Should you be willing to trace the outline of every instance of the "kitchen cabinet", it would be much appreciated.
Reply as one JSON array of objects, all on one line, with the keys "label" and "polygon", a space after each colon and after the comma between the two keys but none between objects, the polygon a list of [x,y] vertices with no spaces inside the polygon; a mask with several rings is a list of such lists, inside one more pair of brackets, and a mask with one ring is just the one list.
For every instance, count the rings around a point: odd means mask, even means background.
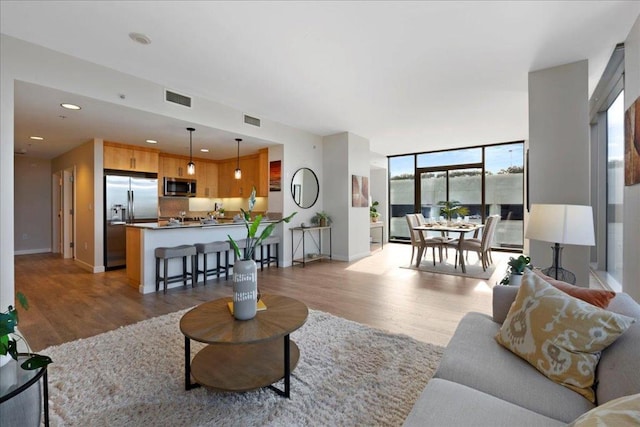
[{"label": "kitchen cabinet", "polygon": [[218,193],[219,197],[248,197],[255,185],[257,197],[268,197],[268,149],[262,149],[258,154],[241,157],[239,163],[242,174],[242,178],[236,181],[234,174],[237,164],[237,159],[229,159],[218,163]]},{"label": "kitchen cabinet", "polygon": [[196,165],[196,173],[195,178],[197,182],[196,191],[196,197],[204,197],[209,198],[214,197],[218,197],[218,165],[212,161],[202,160],[193,160]]},{"label": "kitchen cabinet", "polygon": [[159,166],[159,151],[141,148],[134,148],[116,143],[105,142],[103,148],[103,159],[104,169],[108,169],[132,171],[157,173]]},{"label": "kitchen cabinet", "polygon": [[189,161],[188,159],[182,157],[166,156],[162,155],[162,169],[163,177],[169,177],[173,178],[180,177],[187,177],[187,165]]}]

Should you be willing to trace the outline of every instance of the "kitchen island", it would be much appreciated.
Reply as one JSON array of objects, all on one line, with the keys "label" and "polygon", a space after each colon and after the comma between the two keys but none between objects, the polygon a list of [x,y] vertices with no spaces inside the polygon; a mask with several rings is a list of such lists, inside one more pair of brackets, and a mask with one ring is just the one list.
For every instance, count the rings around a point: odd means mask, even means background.
[{"label": "kitchen island", "polygon": [[[155,292],[155,249],[159,247],[170,247],[187,244],[206,243],[217,241],[227,241],[229,235],[235,240],[247,238],[247,230],[243,222],[232,223],[202,224],[198,222],[187,222],[176,225],[171,225],[161,222],[159,223],[140,223],[127,225],[126,236],[126,270],[129,284],[143,294]],[[169,275],[181,274],[181,262],[169,262]],[[277,221],[263,220],[257,234],[259,235],[264,227]],[[282,227],[276,227],[272,235],[281,235]],[[169,284],[168,288],[183,286],[181,282]],[[233,260],[233,254],[230,254],[230,260]]]}]

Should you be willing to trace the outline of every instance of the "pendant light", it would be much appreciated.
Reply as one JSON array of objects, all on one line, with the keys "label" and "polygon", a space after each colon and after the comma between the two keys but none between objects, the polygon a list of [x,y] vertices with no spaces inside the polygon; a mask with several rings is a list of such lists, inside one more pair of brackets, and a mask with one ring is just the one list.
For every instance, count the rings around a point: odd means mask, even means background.
[{"label": "pendant light", "polygon": [[195,173],[195,164],[192,159],[192,132],[195,131],[195,128],[190,127],[186,129],[189,131],[190,135],[190,160],[188,164],[187,165],[187,174],[190,175],[194,175]]},{"label": "pendant light", "polygon": [[237,141],[237,166],[235,170],[234,175],[235,179],[239,180],[242,176],[242,174],[241,170],[239,166],[239,150],[240,142],[243,140],[239,138],[234,139]]}]

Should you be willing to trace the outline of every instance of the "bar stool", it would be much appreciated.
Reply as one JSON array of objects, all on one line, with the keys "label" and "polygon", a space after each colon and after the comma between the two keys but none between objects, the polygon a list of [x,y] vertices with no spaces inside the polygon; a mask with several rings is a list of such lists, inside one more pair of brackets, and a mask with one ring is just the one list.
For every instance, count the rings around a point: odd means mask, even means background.
[{"label": "bar stool", "polygon": [[[204,274],[204,283],[206,286],[207,276],[211,274],[215,274],[217,278],[220,278],[220,273],[225,272],[225,280],[228,280],[229,276],[229,251],[231,247],[228,241],[216,241],[215,242],[205,243],[199,243],[195,245],[197,254],[196,265],[197,266],[196,273],[196,282],[197,282],[199,274]],[[216,267],[208,270],[207,263],[208,254],[212,254],[216,253]],[[199,270],[199,254],[203,254],[204,261],[203,262],[203,270]],[[224,265],[221,265],[221,252],[225,255]]]},{"label": "bar stool", "polygon": [[[190,278],[193,286],[197,279],[197,273],[194,279],[194,274],[197,270],[196,261],[196,247],[193,245],[181,245],[174,247],[159,247],[155,249],[156,267],[156,292],[159,290],[160,282],[163,282],[164,294],[167,290],[167,284],[182,281],[185,287],[187,284],[187,279]],[[171,276],[168,275],[168,261],[174,258],[182,258],[182,274]],[[191,257],[191,273],[187,268],[187,257]],[[163,260],[163,269],[164,275],[160,277],[160,261]]]},{"label": "bar stool", "polygon": [[[276,236],[270,236],[262,241],[260,245],[260,259],[257,261],[260,265],[261,271],[263,270],[265,265],[268,267],[274,262],[277,268],[279,264],[279,250],[280,238]],[[275,245],[275,250],[274,255],[271,255],[271,251],[272,245]],[[265,259],[264,252],[265,247],[267,252],[267,256]]]}]

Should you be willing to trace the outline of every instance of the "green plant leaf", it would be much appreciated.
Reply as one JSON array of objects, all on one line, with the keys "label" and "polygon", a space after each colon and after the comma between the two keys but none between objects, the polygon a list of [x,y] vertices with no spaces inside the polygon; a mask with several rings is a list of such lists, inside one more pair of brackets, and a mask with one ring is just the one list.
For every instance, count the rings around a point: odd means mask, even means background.
[{"label": "green plant leaf", "polygon": [[9,312],[4,313],[0,313],[0,336],[6,335],[15,331],[15,327],[17,324],[18,319],[17,316],[17,311],[10,306]]},{"label": "green plant leaf", "polygon": [[16,297],[21,307],[28,311],[29,307],[28,301],[25,295],[21,292],[17,292]]},{"label": "green plant leaf", "polygon": [[45,355],[33,354],[31,357],[21,364],[21,367],[26,370],[34,370],[48,365],[53,362],[51,358]]},{"label": "green plant leaf", "polygon": [[233,248],[237,258],[239,259],[243,259],[242,258],[239,247],[238,246],[234,239],[229,235],[228,236],[229,240]]}]

